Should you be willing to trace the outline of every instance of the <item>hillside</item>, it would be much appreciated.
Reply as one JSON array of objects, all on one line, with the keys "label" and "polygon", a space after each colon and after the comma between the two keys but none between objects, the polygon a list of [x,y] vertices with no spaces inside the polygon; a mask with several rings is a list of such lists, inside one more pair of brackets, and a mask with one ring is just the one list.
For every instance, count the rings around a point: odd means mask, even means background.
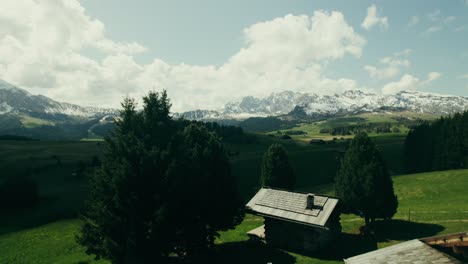
[{"label": "hillside", "polygon": [[[210,260],[219,260],[225,263],[265,263],[274,259],[280,263],[342,263],[341,258],[415,238],[450,233],[468,229],[468,205],[459,203],[464,199],[464,187],[468,185],[468,170],[459,170],[395,176],[394,181],[395,190],[400,204],[398,212],[394,220],[387,222],[378,222],[379,235],[374,238],[365,239],[357,235],[357,228],[364,223],[361,219],[353,215],[342,215],[342,222],[344,234],[342,240],[336,246],[334,258],[326,254],[312,258],[293,253],[268,248],[262,245],[248,243],[245,232],[262,224],[261,218],[248,215],[243,222],[234,230],[223,232],[217,243],[215,254]],[[0,235],[0,263],[108,263],[104,261],[94,262],[91,257],[84,254],[84,249],[78,246],[73,240],[79,224],[78,220],[62,220],[57,222],[29,229],[7,233]],[[332,186],[322,186],[319,191],[331,193]],[[351,244],[355,246],[355,250],[344,250]],[[411,214],[408,222],[408,215],[409,209]]]},{"label": "hillside", "polygon": [[67,139],[78,139],[86,137],[101,136],[105,134],[110,118],[116,114],[117,110],[94,107],[84,107],[77,105],[55,101],[43,95],[33,95],[25,90],[4,81],[0,79],[0,135],[18,135],[41,139],[50,139],[54,140]]},{"label": "hillside", "polygon": [[[93,155],[101,156],[102,142],[0,141],[0,159],[3,160],[0,182],[10,175],[33,169],[33,178],[37,181],[42,199],[37,207],[24,211],[20,211],[0,219],[0,263],[95,263],[74,240],[74,234],[78,231],[79,222],[76,217],[86,195],[87,186],[86,178],[74,176],[80,161],[90,165]],[[356,246],[356,250],[351,252],[338,251],[339,255],[332,257],[325,255],[316,259],[244,242],[247,238],[245,232],[263,223],[260,218],[248,215],[242,224],[234,230],[224,232],[218,241],[216,257],[222,262],[233,263],[252,263],[265,262],[273,258],[281,263],[311,263],[340,263],[339,258],[395,243],[415,237],[421,237],[441,233],[449,233],[468,228],[468,209],[459,203],[463,200],[464,187],[468,184],[468,170],[462,170],[398,176],[394,176],[395,188],[400,204],[399,210],[396,216],[398,220],[382,227],[386,231],[383,236],[373,240],[363,239],[357,235],[358,228],[364,221],[353,215],[342,215],[342,222],[345,233],[343,243],[350,243]],[[240,190],[246,201],[256,191],[261,157],[266,148],[273,142],[278,141],[283,143],[289,154],[298,179],[298,184],[301,190],[332,194],[333,188],[328,184],[334,176],[336,168],[335,157],[343,145],[339,141],[334,145],[313,145],[261,136],[259,142],[252,144],[227,144],[227,148],[230,153],[233,173],[238,177]],[[395,175],[402,172],[402,137],[392,137],[380,136],[375,138],[390,168]],[[412,222],[407,222],[409,209]],[[60,166],[56,160],[60,158]]]},{"label": "hillside", "polygon": [[[0,155],[1,165],[0,184],[9,177],[28,175],[38,183],[39,193],[42,198],[40,203],[29,211],[12,214],[9,218],[0,218],[0,234],[47,223],[57,219],[75,217],[82,204],[87,192],[87,181],[85,177],[77,177],[73,174],[77,172],[80,161],[89,167],[94,156],[100,157],[103,150],[103,143],[99,141],[74,142],[36,141],[15,141],[1,140],[0,145]],[[337,165],[337,154],[344,149],[345,142],[336,142],[336,144],[319,145],[305,144],[289,140],[282,140],[259,135],[258,142],[247,144],[226,144],[226,149],[229,153],[232,167],[232,172],[237,178],[242,197],[246,200],[256,191],[262,156],[266,149],[274,142],[278,142],[284,145],[289,155],[297,177],[298,185],[307,188],[332,182],[336,173]],[[402,145],[403,137],[377,137],[377,143],[382,151],[392,173],[397,174],[403,173]]]},{"label": "hillside", "polygon": [[94,118],[109,114],[115,113],[115,109],[111,109],[92,107],[84,107],[68,103],[58,102],[42,95],[33,95],[25,90],[11,84],[0,79],[0,114],[13,113],[31,115],[39,115],[46,119],[56,119],[62,116],[71,116],[89,118]]},{"label": "hillside", "polygon": [[[341,138],[351,138],[353,134],[359,131],[363,131],[373,136],[402,136],[406,135],[409,129],[414,126],[426,121],[432,121],[436,119],[436,116],[427,114],[407,112],[397,112],[389,113],[363,113],[308,122],[284,122],[265,124],[258,122],[250,126],[253,130],[258,129],[262,132],[266,132],[266,134],[274,136],[289,135],[295,140],[301,141],[320,140],[329,140]],[[269,128],[264,130],[261,128]],[[241,125],[246,122],[245,120]]]}]

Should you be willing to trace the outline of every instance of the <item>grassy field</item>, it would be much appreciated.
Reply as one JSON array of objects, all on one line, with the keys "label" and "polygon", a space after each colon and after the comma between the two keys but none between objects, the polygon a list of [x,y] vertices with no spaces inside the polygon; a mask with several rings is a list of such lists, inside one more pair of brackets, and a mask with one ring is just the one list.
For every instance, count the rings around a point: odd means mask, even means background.
[{"label": "grassy field", "polygon": [[[87,179],[83,177],[79,178],[74,175],[80,161],[89,164],[93,156],[101,157],[104,143],[100,141],[0,141],[0,184],[8,177],[28,175],[38,183],[42,201],[36,208],[23,214],[19,213],[7,218],[0,219],[0,234],[12,229],[24,228],[34,225],[47,223],[53,220],[76,215],[86,194]],[[250,198],[256,190],[262,157],[267,148],[274,142],[280,142],[287,150],[297,178],[297,186],[304,188],[330,183],[335,176],[338,163],[337,157],[344,149],[347,142],[342,140],[323,145],[308,144],[303,142],[290,140],[282,140],[265,136],[259,136],[258,142],[251,144],[226,144],[226,149],[231,155],[232,173],[237,177],[241,193],[245,200]],[[388,164],[392,174],[403,174],[402,150],[404,137],[392,134],[384,137],[375,137],[376,142],[379,146]]]},{"label": "grassy field", "polygon": [[[287,151],[296,175],[297,181],[296,185],[302,188],[307,188],[332,182],[336,174],[336,170],[339,163],[338,156],[344,151],[347,141],[345,140],[339,140],[322,145],[310,144],[301,141],[283,140],[267,137],[261,137],[257,144],[249,145],[235,145],[227,144],[227,149],[231,152],[239,152],[239,155],[231,157],[232,171],[238,178],[241,192],[246,199],[252,196],[255,191],[258,184],[258,177],[260,174],[260,167],[263,154],[270,144],[274,142],[278,142],[282,144]],[[373,138],[380,149],[392,175],[404,174],[403,148],[404,136],[396,134],[388,134]]]},{"label": "grassy field", "polygon": [[[342,263],[342,259],[351,256],[411,239],[464,231],[468,230],[468,205],[466,198],[465,190],[468,185],[468,170],[457,170],[453,171],[447,171],[397,176],[393,177],[395,191],[398,197],[399,205],[398,211],[392,221],[377,221],[377,236],[365,238],[359,235],[359,227],[365,223],[362,219],[354,215],[342,215],[343,236],[330,251],[314,257],[308,257],[287,252],[294,260],[289,259],[283,256],[284,263]],[[223,233],[218,243],[237,243],[248,240],[245,232],[263,224],[261,218],[253,216],[247,216],[243,223],[234,230]],[[329,184],[315,188],[305,188],[302,190],[333,195],[333,186]],[[248,263],[250,249],[245,249],[245,255],[240,247],[237,259],[241,263]],[[270,257],[265,256],[265,260],[273,262],[273,255],[283,251],[276,252],[271,248]],[[263,249],[263,244],[257,246]]]},{"label": "grassy field", "polygon": [[[27,174],[37,182],[39,187],[40,201],[33,209],[0,215],[0,263],[91,263],[93,258],[84,254],[84,250],[75,243],[74,239],[79,223],[76,218],[86,196],[87,188],[87,179],[75,175],[79,160],[89,164],[93,156],[102,156],[103,142],[83,141],[85,142],[0,141],[0,182],[11,176]],[[272,142],[281,142],[288,152],[296,174],[298,189],[310,191],[320,188],[321,192],[330,192],[329,185],[335,175],[338,162],[337,157],[344,149],[346,141],[342,140],[332,143],[322,145],[308,144],[300,141],[282,140],[262,135],[256,143],[247,145],[226,144],[226,148],[231,155],[232,173],[237,176],[242,197],[247,200],[256,191],[261,159],[264,152]],[[275,263],[310,263],[311,258],[247,242],[245,232],[261,224],[262,220],[254,216],[247,216],[244,222],[234,230],[223,233],[217,243],[216,254],[212,257],[226,263],[265,263],[269,259],[276,259]],[[384,156],[393,174],[399,174],[403,172],[402,150],[403,136],[393,135],[374,137]],[[364,241],[355,233],[362,221],[354,216],[344,216],[343,220],[347,241],[364,244],[366,249],[372,248],[372,243]],[[441,220],[439,216],[431,221],[426,207],[421,209],[414,204],[412,216],[428,222]],[[322,255],[319,263],[335,263],[343,255],[348,255],[352,253],[341,252],[336,259]],[[443,226],[448,230],[459,230],[451,216],[447,216],[447,221]],[[401,207],[398,217],[406,216],[407,207]],[[419,182],[411,182],[407,190],[418,190],[414,187]],[[459,182],[459,186],[466,186],[466,182]],[[395,177],[396,183],[400,177]]]},{"label": "grassy field", "polygon": [[36,127],[45,126],[43,125],[52,126],[56,124],[53,122],[42,119],[32,117],[24,115],[25,116],[21,116],[21,121],[26,128],[32,128]]},{"label": "grassy field", "polygon": [[76,217],[78,211],[81,207],[86,195],[87,179],[74,176],[79,161],[89,163],[94,155],[101,156],[102,143],[96,142],[67,142],[19,141],[0,141],[0,184],[8,177],[27,175],[33,179],[38,185],[40,200],[38,205],[31,209],[12,213],[8,213],[8,217],[0,217],[0,234],[6,233],[51,222],[60,219],[72,217]]},{"label": "grassy field", "polygon": [[350,116],[338,117],[316,122],[300,124],[293,128],[265,133],[271,135],[278,135],[279,132],[284,134],[289,131],[300,131],[305,132],[305,134],[295,135],[291,135],[292,138],[298,141],[302,141],[307,142],[313,139],[330,140],[337,138],[352,138],[352,135],[332,135],[329,133],[320,133],[320,129],[328,129],[340,127],[344,127],[364,124],[373,125],[386,123],[391,125],[392,129],[397,127],[400,131],[396,133],[388,133],[382,134],[370,133],[370,135],[375,137],[382,136],[386,137],[392,134],[396,134],[398,136],[405,136],[409,129],[398,118],[402,118],[408,122],[412,120],[433,120],[438,117],[432,115],[406,112],[392,113],[363,113]]},{"label": "grassy field", "polygon": [[[468,170],[459,170],[395,176],[394,185],[399,202],[399,208],[394,220],[377,222],[378,234],[374,237],[365,238],[358,235],[358,228],[363,224],[363,220],[353,215],[342,215],[343,236],[329,252],[323,252],[319,255],[310,257],[284,251],[247,241],[246,232],[263,224],[261,218],[251,215],[247,215],[243,222],[234,230],[223,232],[216,242],[217,246],[211,259],[220,263],[266,263],[271,260],[275,263],[340,263],[343,258],[410,239],[468,230],[468,204],[466,200],[465,190],[468,185]],[[96,262],[89,256],[84,253],[84,249],[78,246],[74,241],[74,236],[79,225],[79,220],[62,220],[53,223],[30,229],[0,235],[0,263],[107,263],[103,261]],[[324,185],[315,189],[319,192],[333,194],[333,189],[331,185]],[[407,216],[410,210],[412,216]]]}]

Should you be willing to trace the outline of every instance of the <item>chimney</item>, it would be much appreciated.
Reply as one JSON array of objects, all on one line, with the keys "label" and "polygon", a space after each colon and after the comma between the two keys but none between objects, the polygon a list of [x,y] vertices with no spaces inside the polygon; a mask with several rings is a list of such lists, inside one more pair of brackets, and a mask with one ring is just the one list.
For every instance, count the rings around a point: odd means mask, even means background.
[{"label": "chimney", "polygon": [[312,194],[308,194],[307,197],[307,204],[306,209],[313,209],[314,207],[314,195]]}]

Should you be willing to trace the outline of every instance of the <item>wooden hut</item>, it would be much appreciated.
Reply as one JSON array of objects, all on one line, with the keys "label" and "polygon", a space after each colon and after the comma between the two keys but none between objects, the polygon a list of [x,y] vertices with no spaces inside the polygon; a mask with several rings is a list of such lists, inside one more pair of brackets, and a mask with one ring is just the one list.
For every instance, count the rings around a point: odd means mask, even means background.
[{"label": "wooden hut", "polygon": [[248,203],[246,206],[248,212],[264,217],[264,225],[249,232],[249,236],[264,240],[268,244],[277,247],[290,250],[309,253],[327,247],[341,232],[341,226],[339,220],[339,213],[337,209],[338,199],[336,198],[319,195],[268,188],[262,188],[257,193]]}]

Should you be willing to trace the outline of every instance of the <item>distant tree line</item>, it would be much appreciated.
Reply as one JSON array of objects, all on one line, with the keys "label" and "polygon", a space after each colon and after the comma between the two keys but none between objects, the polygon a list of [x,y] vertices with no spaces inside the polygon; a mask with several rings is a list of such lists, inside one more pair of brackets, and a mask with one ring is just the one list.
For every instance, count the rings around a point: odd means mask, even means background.
[{"label": "distant tree line", "polygon": [[254,134],[245,133],[242,127],[231,125],[223,125],[216,122],[207,122],[189,121],[185,124],[197,124],[205,127],[209,130],[215,133],[220,137],[223,142],[240,144],[244,144],[251,143],[255,142],[257,138]]},{"label": "distant tree line", "polygon": [[410,131],[405,141],[404,149],[405,153],[405,166],[408,173],[442,170],[468,168],[468,112],[462,113],[458,113],[452,116],[441,118],[432,123],[424,123],[414,127]]},{"label": "distant tree line", "polygon": [[294,127],[297,125],[297,121],[282,120],[282,119],[275,117],[253,117],[245,120],[239,123],[239,126],[245,130],[251,132],[266,132],[285,129],[289,129]]},{"label": "distant tree line", "polygon": [[[184,125],[195,124],[202,125],[211,131],[216,133],[222,140],[223,142],[240,144],[253,143],[256,139],[255,135],[243,132],[245,131],[241,127],[232,125],[226,125],[220,124],[216,122],[205,122],[186,120],[179,120],[179,122],[186,124]],[[96,135],[101,136],[108,136],[115,128],[115,123],[106,123],[108,124],[101,125],[94,128],[93,131]]]},{"label": "distant tree line", "polygon": [[401,131],[396,127],[392,129],[393,124],[389,123],[369,123],[367,124],[362,124],[343,126],[328,128],[324,128],[320,129],[319,133],[328,133],[332,135],[351,135],[356,134],[361,132],[372,133],[392,133],[390,132],[397,133]]},{"label": "distant tree line", "polygon": [[307,132],[300,130],[288,130],[284,132],[284,134],[289,135],[303,135],[307,134]]}]

